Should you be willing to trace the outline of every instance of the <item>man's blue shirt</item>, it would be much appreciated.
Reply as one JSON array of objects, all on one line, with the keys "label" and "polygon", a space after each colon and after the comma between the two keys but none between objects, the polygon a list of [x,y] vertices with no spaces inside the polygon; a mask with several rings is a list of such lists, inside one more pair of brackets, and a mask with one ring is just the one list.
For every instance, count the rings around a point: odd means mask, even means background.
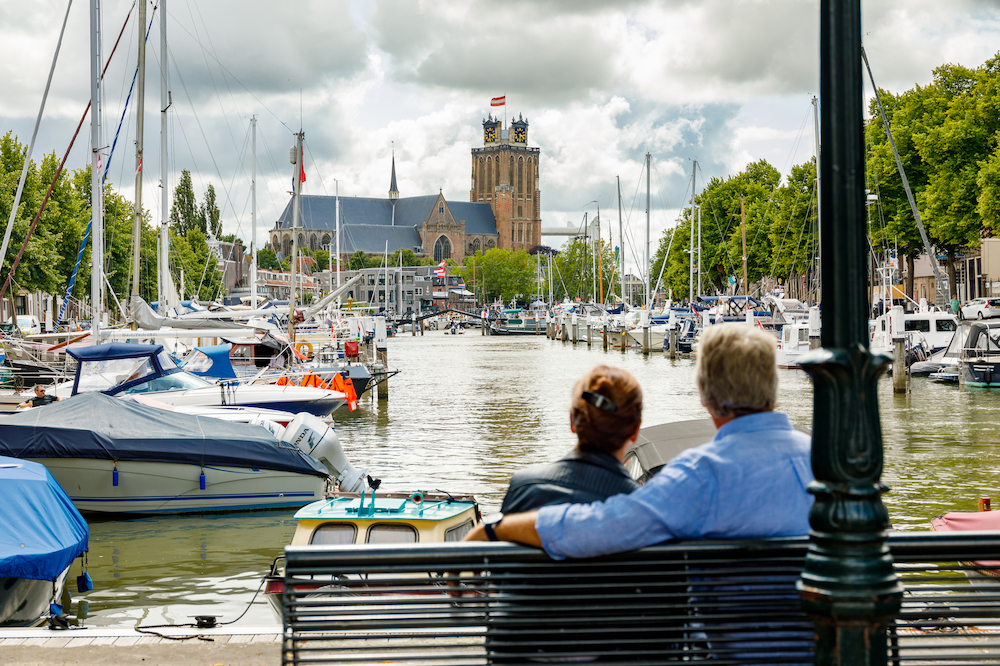
[{"label": "man's blue shirt", "polygon": [[545,551],[554,559],[589,557],[639,548],[672,539],[713,538],[741,538],[804,535],[809,533],[808,513],[814,498],[805,491],[812,479],[809,436],[794,429],[785,413],[766,412],[738,417],[720,427],[712,441],[678,455],[646,484],[629,495],[616,495],[602,502],[541,507],[535,525]]}]

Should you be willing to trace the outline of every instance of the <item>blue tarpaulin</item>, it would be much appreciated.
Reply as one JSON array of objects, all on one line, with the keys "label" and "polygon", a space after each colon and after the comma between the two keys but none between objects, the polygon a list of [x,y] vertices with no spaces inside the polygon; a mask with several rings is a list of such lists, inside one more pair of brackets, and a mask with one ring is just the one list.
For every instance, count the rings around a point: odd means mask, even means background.
[{"label": "blue tarpaulin", "polygon": [[229,422],[209,417],[201,417],[125,401],[96,392],[79,394],[73,397],[5,417],[0,422],[0,455],[34,459],[59,458],[78,458],[211,465],[284,471],[325,477],[329,472],[320,462],[307,456],[296,446],[278,442],[270,432],[259,426]]},{"label": "blue tarpaulin", "polygon": [[87,524],[58,483],[42,465],[29,461],[0,456],[0,509],[4,513],[0,524],[0,577],[53,580],[88,548],[89,530]]},{"label": "blue tarpaulin", "polygon": [[193,354],[181,364],[182,369],[200,376],[223,379],[235,379],[237,376],[231,362],[229,354],[232,344],[227,344],[195,347]]}]

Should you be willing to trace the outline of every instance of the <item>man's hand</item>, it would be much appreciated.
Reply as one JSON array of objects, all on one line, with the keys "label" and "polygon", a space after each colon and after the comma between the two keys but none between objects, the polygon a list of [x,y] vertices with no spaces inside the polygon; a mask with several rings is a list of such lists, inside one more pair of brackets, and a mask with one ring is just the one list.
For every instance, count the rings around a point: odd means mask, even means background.
[{"label": "man's hand", "polygon": [[[505,515],[499,524],[494,525],[494,530],[499,540],[510,541],[541,548],[542,544],[535,529],[535,521],[537,517],[537,511]],[[488,541],[484,526],[480,523],[464,537],[463,541]]]}]

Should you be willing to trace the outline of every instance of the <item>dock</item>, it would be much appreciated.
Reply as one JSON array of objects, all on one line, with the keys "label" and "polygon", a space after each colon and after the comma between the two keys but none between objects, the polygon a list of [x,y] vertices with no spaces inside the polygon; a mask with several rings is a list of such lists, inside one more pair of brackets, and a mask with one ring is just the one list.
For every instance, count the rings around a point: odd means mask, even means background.
[{"label": "dock", "polygon": [[157,635],[140,632],[128,627],[89,627],[58,631],[43,628],[13,628],[0,630],[0,664],[17,664],[21,666],[60,666],[64,664],[87,664],[91,666],[107,666],[145,664],[186,666],[223,664],[227,666],[276,666],[281,663],[281,627],[218,627],[210,629],[195,629],[187,627],[156,628]]}]

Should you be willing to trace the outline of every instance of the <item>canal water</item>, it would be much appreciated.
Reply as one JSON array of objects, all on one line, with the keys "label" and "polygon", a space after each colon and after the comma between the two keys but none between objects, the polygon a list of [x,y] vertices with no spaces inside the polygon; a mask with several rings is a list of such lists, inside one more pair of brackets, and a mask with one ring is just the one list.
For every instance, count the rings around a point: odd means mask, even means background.
[{"label": "canal water", "polygon": [[[706,417],[694,384],[694,361],[601,350],[534,337],[482,337],[476,329],[459,336],[431,330],[421,337],[402,335],[389,341],[389,365],[402,371],[391,381],[389,402],[361,401],[357,412],[336,414],[337,429],[349,461],[383,481],[381,490],[438,490],[476,494],[486,513],[499,507],[511,474],[524,466],[557,458],[575,444],[567,421],[570,388],[589,368],[602,363],[626,368],[638,378],[644,391],[644,424],[649,425]],[[90,602],[91,624],[123,626],[193,622],[193,615],[209,614],[247,627],[277,624],[261,596],[251,603],[260,581],[295,530],[291,512],[262,513],[91,521],[89,566],[96,588],[84,597]],[[896,530],[926,530],[932,517],[951,510],[975,510],[979,495],[1000,497],[1000,393],[965,389],[914,378],[910,395],[893,395],[890,379],[882,379],[879,390],[886,459],[884,479],[892,491],[884,497]],[[812,387],[804,372],[780,370],[780,406],[798,425],[811,426]]]}]

